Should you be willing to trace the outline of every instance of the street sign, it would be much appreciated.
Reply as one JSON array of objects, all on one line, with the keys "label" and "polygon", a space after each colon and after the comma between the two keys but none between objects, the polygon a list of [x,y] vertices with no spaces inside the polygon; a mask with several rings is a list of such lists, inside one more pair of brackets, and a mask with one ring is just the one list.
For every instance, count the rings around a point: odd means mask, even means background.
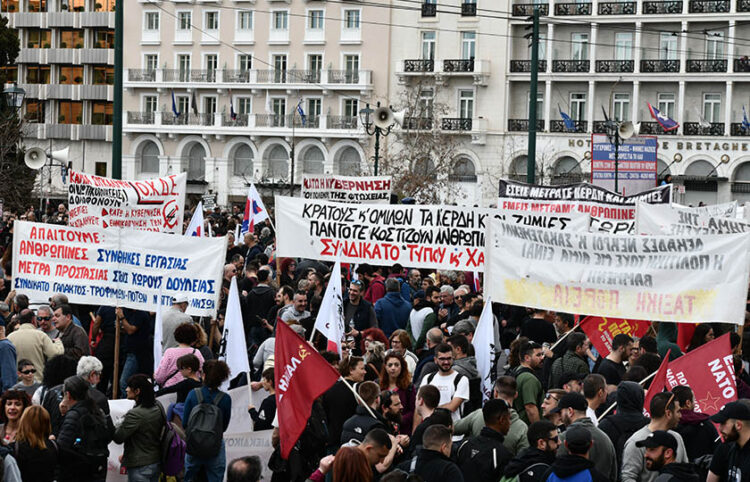
[{"label": "street sign", "polygon": [[[618,187],[621,195],[629,195],[648,190],[657,184],[657,136],[636,136],[626,140],[621,140],[617,154]],[[606,134],[592,134],[592,151],[591,184],[613,191],[615,190],[615,145],[611,143]]]}]

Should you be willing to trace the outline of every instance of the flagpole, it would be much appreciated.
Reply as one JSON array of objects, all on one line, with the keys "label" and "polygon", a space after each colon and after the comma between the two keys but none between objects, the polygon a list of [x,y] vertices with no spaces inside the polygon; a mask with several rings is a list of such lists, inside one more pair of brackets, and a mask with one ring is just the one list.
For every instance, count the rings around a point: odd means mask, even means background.
[{"label": "flagpole", "polygon": [[555,343],[555,344],[550,347],[550,350],[554,350],[565,338],[573,332],[580,326],[580,322],[572,328],[567,332],[560,337]]},{"label": "flagpole", "polygon": [[376,415],[375,415],[370,406],[365,403],[365,402],[349,383],[340,375],[339,380],[343,381],[345,386],[352,392],[359,403],[364,407],[365,407],[368,412],[372,417],[377,419]]},{"label": "flagpole", "polygon": [[[617,401],[612,404],[605,411],[597,420],[597,422],[599,422],[617,405]],[[658,369],[638,383],[641,385],[650,380],[652,378],[657,374],[659,370]]]}]

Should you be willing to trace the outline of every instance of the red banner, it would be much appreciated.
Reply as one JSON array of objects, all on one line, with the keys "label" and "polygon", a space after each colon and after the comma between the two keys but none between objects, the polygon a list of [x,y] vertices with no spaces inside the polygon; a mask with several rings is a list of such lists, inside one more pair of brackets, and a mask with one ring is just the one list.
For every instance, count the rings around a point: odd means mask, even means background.
[{"label": "red banner", "polygon": [[656,394],[662,392],[665,385],[671,349],[669,349],[666,354],[648,389],[644,402],[644,413],[650,417],[650,403]]},{"label": "red banner", "polygon": [[730,335],[728,333],[710,342],[705,344],[670,363],[667,371],[666,384],[670,390],[679,385],[687,385],[693,390],[695,401],[695,411],[712,415],[719,411],[726,403],[737,400],[737,391],[734,374],[733,360],[730,343]]},{"label": "red banner", "polygon": [[593,345],[602,357],[606,357],[611,351],[613,338],[619,334],[626,334],[632,337],[641,337],[645,335],[651,325],[650,321],[629,320],[617,318],[609,318],[594,316],[588,316],[580,323],[580,327],[588,337]]},{"label": "red banner", "polygon": [[306,341],[291,330],[286,323],[280,322],[276,326],[274,373],[276,380],[276,398],[282,458],[286,459],[305,428],[314,400],[331,387],[340,377],[339,373],[318,353]]}]

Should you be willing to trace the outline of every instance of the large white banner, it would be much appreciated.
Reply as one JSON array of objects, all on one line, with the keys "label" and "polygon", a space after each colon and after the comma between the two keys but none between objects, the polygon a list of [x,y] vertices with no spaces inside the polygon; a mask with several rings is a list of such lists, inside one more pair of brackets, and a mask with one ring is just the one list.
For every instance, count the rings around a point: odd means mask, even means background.
[{"label": "large white banner", "polygon": [[739,206],[737,201],[732,201],[732,202],[710,205],[693,207],[681,205],[677,203],[672,203],[672,206],[687,209],[699,214],[722,217],[743,217],[738,215],[738,210]]},{"label": "large white banner", "polygon": [[323,200],[352,203],[389,203],[392,184],[391,176],[354,177],[325,174],[304,174],[302,184],[302,198],[306,199]]},{"label": "large white banner", "polygon": [[166,177],[143,180],[119,180],[71,171],[68,189],[69,215],[69,226],[81,228],[126,228],[182,234],[187,173],[174,174]]},{"label": "large white banner", "polygon": [[750,222],[732,217],[721,217],[704,214],[689,207],[681,207],[674,205],[650,205],[643,203],[638,203],[636,214],[636,232],[640,234],[657,235],[661,234],[670,235],[730,234],[735,233],[741,233],[750,231]]},{"label": "large white banner", "polygon": [[494,217],[519,225],[537,226],[559,231],[587,231],[590,219],[586,213],[533,213],[450,206],[345,204],[276,196],[277,240],[277,255],[281,257],[297,257],[333,261],[340,257],[342,262],[387,265],[399,263],[406,267],[482,271],[484,264],[485,227],[487,218]]},{"label": "large white banner", "polygon": [[596,233],[557,232],[508,224],[492,219],[488,226],[487,260],[485,269],[486,291],[496,302],[574,313],[640,320],[657,320],[681,322],[715,322],[744,323],[745,307],[750,266],[750,233],[719,235],[673,236],[614,236]]},{"label": "large white banner", "polygon": [[28,296],[32,302],[46,302],[51,294],[58,293],[66,294],[71,303],[118,306],[150,311],[154,311],[159,301],[164,305],[171,305],[172,296],[183,294],[189,298],[188,314],[199,316],[214,316],[218,304],[226,249],[226,238],[187,237],[146,231],[115,229],[94,231],[54,225],[16,221],[14,225],[13,256],[13,289]]},{"label": "large white banner", "polygon": [[591,231],[618,234],[635,234],[635,204],[640,201],[652,204],[669,204],[671,200],[672,185],[660,186],[634,195],[624,196],[587,183],[580,183],[556,186],[542,186],[507,180],[500,180],[498,208],[528,211],[560,213],[582,212],[591,215]]}]

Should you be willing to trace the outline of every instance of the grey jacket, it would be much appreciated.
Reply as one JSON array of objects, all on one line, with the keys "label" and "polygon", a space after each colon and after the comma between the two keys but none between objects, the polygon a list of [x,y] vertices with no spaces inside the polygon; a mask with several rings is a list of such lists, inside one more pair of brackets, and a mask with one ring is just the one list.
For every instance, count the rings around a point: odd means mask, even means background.
[{"label": "grey jacket", "polygon": [[[503,446],[515,456],[522,450],[529,446],[527,435],[528,427],[520,418],[517,412],[511,408],[511,424],[508,434],[504,436]],[[454,433],[457,435],[478,436],[485,425],[482,410],[476,410],[471,413],[454,424]]]},{"label": "grey jacket", "polygon": [[[602,431],[596,427],[588,416],[584,416],[571,424],[568,428],[574,426],[583,427],[589,430],[592,436],[593,445],[589,455],[589,459],[594,462],[595,469],[605,476],[612,482],[616,482],[618,479],[617,459],[614,447],[608,436]],[[565,432],[560,434],[560,445],[557,452],[558,457],[569,453],[563,442],[565,439]]]},{"label": "grey jacket", "polygon": [[[640,448],[636,446],[636,442],[646,439],[651,432],[648,424],[630,436],[625,445],[623,453],[622,478],[622,482],[654,482],[659,474],[657,471],[649,471],[645,466],[644,460],[645,448]],[[678,447],[676,455],[676,462],[680,463],[684,463],[688,462],[686,449],[681,435],[673,430],[667,431],[676,438],[678,443]]]},{"label": "grey jacket", "polygon": [[468,356],[463,358],[455,360],[453,367],[456,371],[470,379],[479,378],[476,359],[474,356]]}]

